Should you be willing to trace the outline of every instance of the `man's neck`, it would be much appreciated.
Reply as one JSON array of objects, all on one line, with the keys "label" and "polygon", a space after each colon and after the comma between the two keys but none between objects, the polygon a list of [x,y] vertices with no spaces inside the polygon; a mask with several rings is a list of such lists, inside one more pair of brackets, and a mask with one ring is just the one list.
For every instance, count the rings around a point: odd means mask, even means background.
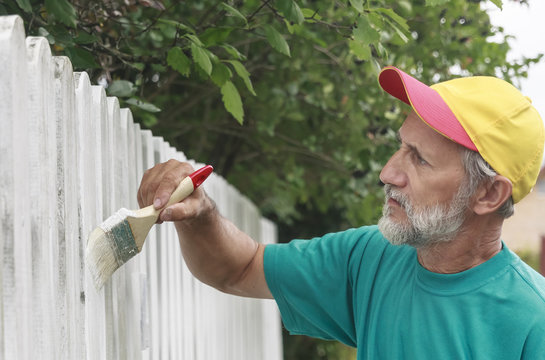
[{"label": "man's neck", "polygon": [[502,247],[501,238],[501,222],[488,223],[484,224],[469,224],[462,229],[458,235],[451,241],[437,244],[424,248],[417,249],[418,259],[421,265],[428,270],[437,273],[456,273],[464,271],[479,265],[488,260],[501,251]]}]

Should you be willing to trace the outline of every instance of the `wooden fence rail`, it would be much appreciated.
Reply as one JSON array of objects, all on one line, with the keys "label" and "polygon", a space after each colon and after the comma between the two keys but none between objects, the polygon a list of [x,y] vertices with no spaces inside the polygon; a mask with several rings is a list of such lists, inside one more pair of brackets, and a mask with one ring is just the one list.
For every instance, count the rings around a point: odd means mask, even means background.
[{"label": "wooden fence rail", "polygon": [[[120,207],[137,208],[136,190],[144,169],[171,158],[186,160],[183,154],[158,137],[134,124],[130,110],[120,108],[117,98],[107,97],[102,87],[91,85],[87,73],[74,73],[67,57],[52,57],[48,41],[39,37],[25,37],[22,21],[18,16],[0,16],[0,359],[282,359],[280,320],[274,302],[239,298],[225,295],[194,280],[183,261],[174,228],[168,224],[154,227],[141,253],[119,269],[101,291],[96,292],[83,260],[85,244],[90,231]],[[254,205],[221,178],[213,174],[204,184],[205,189],[216,201],[222,213],[255,238],[264,243],[276,242],[276,226],[260,216]]]}]

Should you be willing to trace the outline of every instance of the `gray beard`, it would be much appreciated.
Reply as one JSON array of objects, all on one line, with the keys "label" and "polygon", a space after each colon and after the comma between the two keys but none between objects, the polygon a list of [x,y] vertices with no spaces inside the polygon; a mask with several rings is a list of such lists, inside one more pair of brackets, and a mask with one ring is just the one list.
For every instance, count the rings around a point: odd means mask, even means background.
[{"label": "gray beard", "polygon": [[[445,243],[450,241],[459,233],[466,218],[466,211],[471,193],[467,194],[466,186],[462,183],[458,191],[453,197],[452,202],[445,204],[439,204],[417,208],[409,201],[407,196],[392,187],[392,185],[386,184],[384,188],[386,196],[385,204],[383,208],[383,215],[378,224],[379,229],[386,239],[394,245],[408,245],[418,248],[422,248],[441,243]],[[393,221],[390,216],[391,209],[387,202],[389,198],[392,198],[400,203],[407,216],[407,223],[398,223]]]}]

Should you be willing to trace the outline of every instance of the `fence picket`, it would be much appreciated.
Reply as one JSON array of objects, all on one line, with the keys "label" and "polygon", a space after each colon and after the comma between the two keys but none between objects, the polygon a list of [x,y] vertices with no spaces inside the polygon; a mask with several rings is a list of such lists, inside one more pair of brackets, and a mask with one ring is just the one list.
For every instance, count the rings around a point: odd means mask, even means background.
[{"label": "fence picket", "polygon": [[58,343],[58,358],[69,358],[70,349],[66,341],[69,337],[69,320],[67,276],[67,238],[75,238],[77,230],[75,222],[76,217],[69,212],[70,206],[73,202],[75,208],[75,201],[70,201],[69,162],[71,149],[68,148],[68,139],[69,119],[74,105],[72,93],[73,87],[64,85],[70,81],[72,74],[72,66],[67,57],[55,57],[54,85],[55,101],[57,156],[56,183],[56,218],[58,234],[57,240],[58,248],[58,265],[54,283],[55,305],[57,309],[56,330],[57,337],[53,340]]},{"label": "fence picket", "polygon": [[20,294],[19,288],[27,283],[27,279],[20,279],[17,261],[18,254],[17,243],[30,241],[28,183],[28,163],[27,137],[21,135],[28,130],[28,117],[26,105],[26,83],[24,79],[26,72],[26,50],[23,23],[19,16],[0,17],[0,59],[2,63],[0,95],[0,123],[2,130],[0,134],[0,163],[2,167],[0,174],[0,213],[2,217],[0,224],[0,242],[2,255],[1,312],[3,323],[0,327],[0,357],[18,359],[29,358],[23,343],[17,333],[20,328],[28,329],[27,315],[20,314],[26,309],[21,309]]},{"label": "fence picket", "polygon": [[[106,321],[105,296],[104,291],[97,291],[94,286],[91,275],[86,268],[85,277],[85,306],[87,359],[106,359]],[[101,222],[104,218],[103,213],[103,182],[95,179],[101,179],[103,175],[102,171],[103,155],[102,127],[105,122],[108,115],[106,103],[106,96],[103,88],[98,86],[91,86],[91,121],[94,125],[93,129],[94,133],[88,135],[94,138],[95,149],[91,148],[86,150],[93,153],[93,162],[95,175],[94,188],[94,207],[95,213],[93,214],[94,224]]]},{"label": "fence picket", "polygon": [[[157,269],[158,265],[157,244],[158,240],[157,237],[158,227],[153,227],[144,245],[144,249],[147,259],[147,281],[146,283],[148,291],[147,295],[148,301],[149,334],[149,339],[150,349],[149,353],[152,359],[159,359],[160,326],[159,317],[158,273]],[[152,132],[145,129],[142,133],[142,138],[144,157],[144,168],[151,168],[156,163],[155,158]]]}]

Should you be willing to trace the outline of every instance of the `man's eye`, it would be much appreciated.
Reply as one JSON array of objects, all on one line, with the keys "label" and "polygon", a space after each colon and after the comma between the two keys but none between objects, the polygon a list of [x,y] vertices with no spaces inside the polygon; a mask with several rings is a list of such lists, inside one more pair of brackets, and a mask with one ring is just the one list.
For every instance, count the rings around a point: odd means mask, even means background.
[{"label": "man's eye", "polygon": [[416,161],[419,165],[428,165],[428,162],[419,155],[416,153],[412,153],[415,155],[413,155]]}]

